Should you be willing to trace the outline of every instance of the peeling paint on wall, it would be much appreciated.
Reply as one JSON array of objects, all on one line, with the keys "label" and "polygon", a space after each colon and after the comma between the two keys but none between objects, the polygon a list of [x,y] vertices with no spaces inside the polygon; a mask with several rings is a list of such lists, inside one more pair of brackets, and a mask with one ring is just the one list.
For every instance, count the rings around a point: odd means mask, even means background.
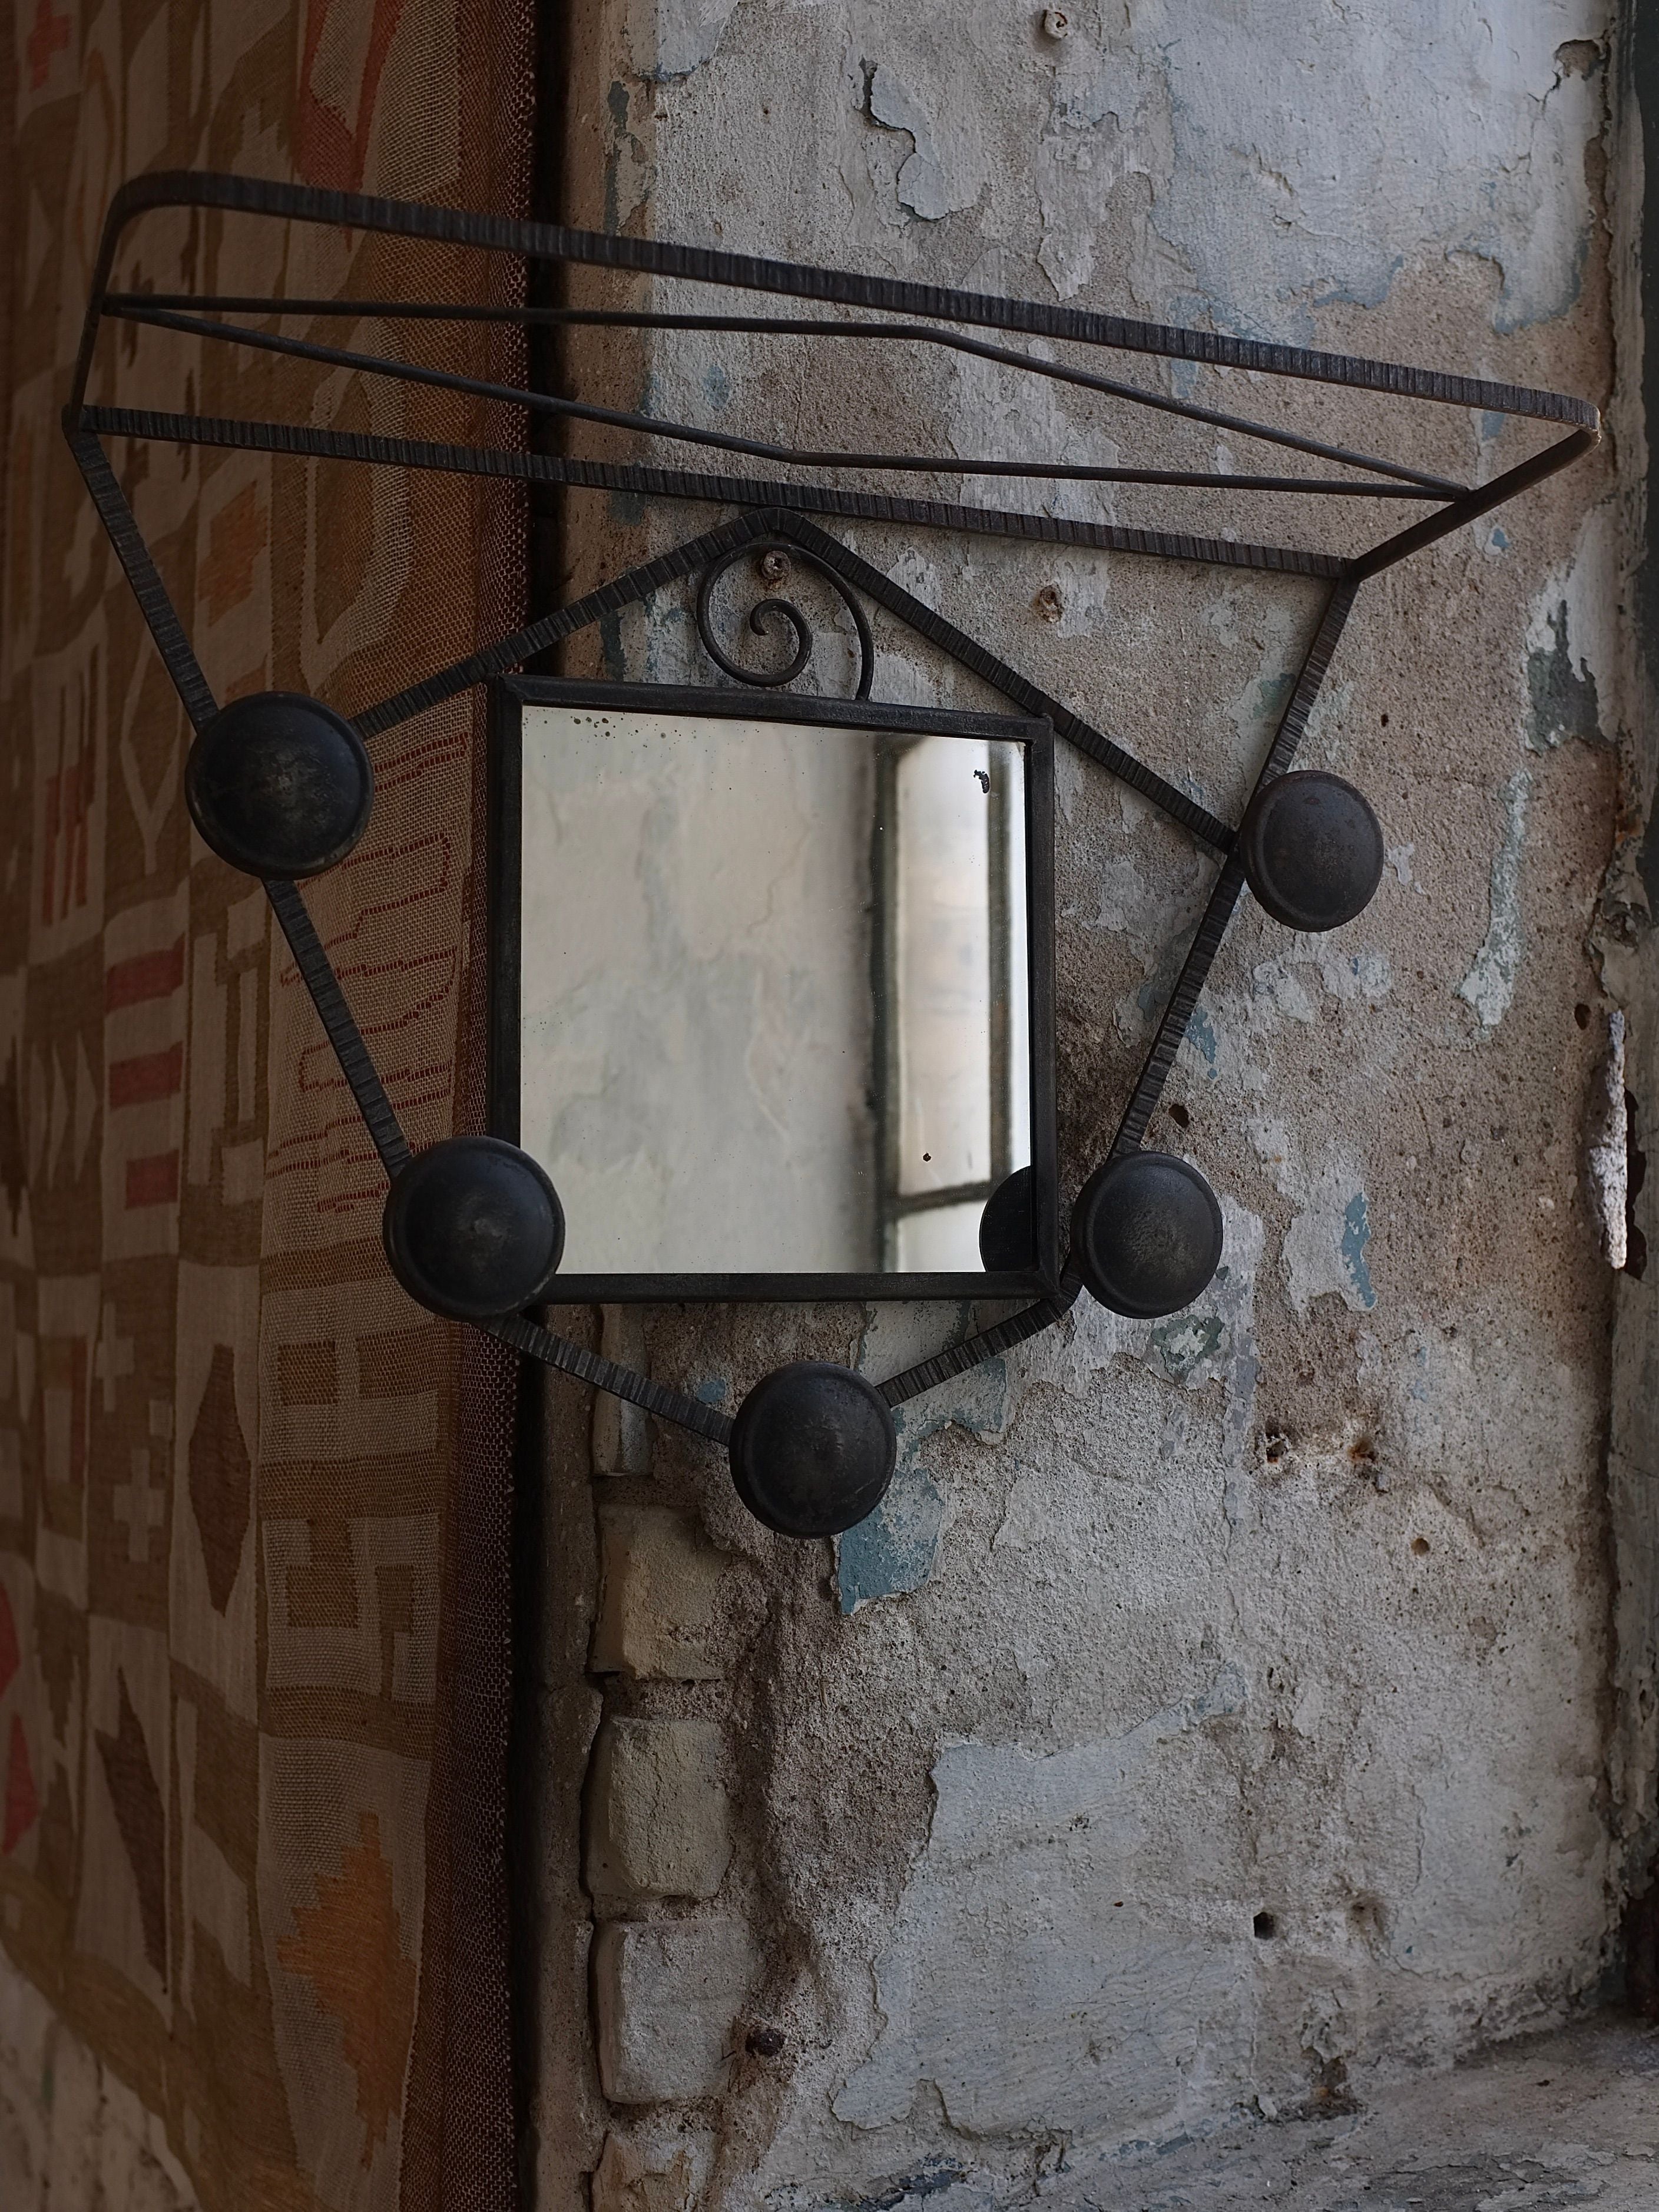
[{"label": "peeling paint on wall", "polygon": [[1520,873],[1531,786],[1530,773],[1522,768],[1510,777],[1500,793],[1504,823],[1502,840],[1492,866],[1489,894],[1490,927],[1473,966],[1458,988],[1458,994],[1474,1008],[1484,1033],[1492,1031],[1501,1023],[1511,1003],[1524,951],[1520,893]]},{"label": "peeling paint on wall", "polygon": [[[717,1910],[750,1920],[768,1966],[748,2004],[787,2039],[779,2062],[739,2052],[726,2094],[695,2119],[721,2149],[708,2212],[993,2205],[1086,2197],[1128,2134],[1162,2146],[1243,2107],[1288,2114],[1340,2080],[1363,2100],[1380,2068],[1448,2063],[1577,2001],[1604,1970],[1612,1897],[1606,1797],[1605,1267],[1587,1224],[1582,1102],[1600,1093],[1606,983],[1585,953],[1614,798],[1611,740],[1638,726],[1619,674],[1625,518],[1592,503],[1639,447],[1623,418],[1598,457],[1364,591],[1299,754],[1364,788],[1388,830],[1388,871],[1365,917],[1325,939],[1287,934],[1242,900],[1147,1138],[1198,1163],[1225,1217],[1222,1269],[1188,1312],[1134,1323],[1081,1300],[1059,1327],[1007,1352],[982,1397],[955,1382],[904,1410],[896,1479],[880,1514],[809,1557],[744,1525],[717,1455],[664,1448],[651,1477],[752,1571],[757,1620],[708,1697],[754,1771],[733,1803],[741,1843]],[[1291,339],[1601,395],[1613,368],[1601,216],[1607,17],[1591,0],[1367,10],[1325,0],[1158,0],[1068,10],[1069,37],[981,1],[785,0],[731,15],[711,58],[629,111],[652,168],[644,228],[747,250]],[[957,539],[838,518],[836,536],[1230,821],[1237,819],[1317,613],[1305,579],[1172,568],[1078,549]],[[662,414],[817,443],[1247,469],[1249,445],[957,358],[677,335],[641,347]],[[1136,795],[1057,745],[1057,1014],[1066,1177],[1115,1125],[1216,866]],[[966,1308],[658,1315],[653,1371],[732,1376],[729,1397],[787,1357],[844,1358],[886,1377],[971,1327]],[[1419,410],[1411,459],[1479,483],[1532,451],[1529,433],[1455,409]],[[998,704],[876,611],[876,696],[902,703]],[[670,591],[617,626],[617,674],[674,682],[709,672]],[[690,533],[680,512],[611,509],[606,532],[571,540],[581,590]],[[1383,402],[1286,387],[1298,428],[1375,451]],[[1044,512],[1139,524],[1167,511],[1139,487],[1029,486]],[[1197,363],[1139,364],[1132,379],[1254,414],[1270,388]],[[1176,525],[1300,535],[1301,507],[1216,511],[1194,495]],[[808,688],[842,689],[848,660],[826,623]],[[1348,505],[1321,508],[1322,544],[1362,526]],[[1249,1698],[1197,1711],[1231,1666]]]},{"label": "peeling paint on wall", "polygon": [[868,112],[884,128],[908,134],[914,149],[899,169],[896,188],[899,204],[922,217],[932,221],[972,206],[981,188],[973,173],[983,162],[975,162],[959,122],[953,119],[944,141],[945,155],[942,158],[933,120],[922,102],[890,66],[880,63],[869,71],[867,95]]},{"label": "peeling paint on wall", "polygon": [[894,1943],[874,1970],[883,2027],[868,2057],[834,2095],[836,2117],[866,2130],[904,2118],[925,2081],[936,2087],[952,2126],[969,2135],[1007,2134],[1036,2125],[1100,2136],[1135,2133],[1178,2112],[1189,2074],[1247,2062],[1252,1990],[1248,1931],[1227,1940],[1195,1914],[1170,1917],[1147,1902],[1158,1851],[1158,1771],[1181,1743],[1246,1708],[1243,1674],[1229,1662],[1197,1693],[1150,1717],[1118,1739],[1037,1757],[1016,1745],[948,1745],[933,1771],[936,1804],[927,1843],[900,1905]]},{"label": "peeling paint on wall", "polygon": [[1594,0],[1561,0],[1522,9],[1447,11],[1425,0],[1359,15],[1305,0],[1270,0],[1245,10],[1219,9],[1202,0],[1148,0],[1066,43],[1055,64],[1036,176],[1044,229],[1037,260],[1061,298],[1073,297],[1094,275],[1093,227],[1112,193],[1137,188],[1146,211],[1145,240],[1129,283],[1149,307],[1254,334],[1313,343],[1315,309],[1338,301],[1372,308],[1384,302],[1403,269],[1431,251],[1486,261],[1495,272],[1492,327],[1510,332],[1564,315],[1577,298],[1594,213],[1579,149],[1602,120],[1602,70],[1581,66],[1583,51],[1601,56],[1606,26]]},{"label": "peeling paint on wall", "polygon": [[1259,1119],[1250,1123],[1250,1136],[1257,1153],[1280,1193],[1296,1202],[1297,1211],[1284,1238],[1280,1258],[1288,1303],[1299,1319],[1305,1320],[1314,1299],[1334,1293],[1355,1311],[1370,1311],[1376,1303],[1365,1253],[1371,1237],[1367,1200],[1358,1170],[1340,1146],[1327,1145],[1315,1165],[1306,1164],[1304,1136],[1279,1120]]},{"label": "peeling paint on wall", "polygon": [[647,79],[666,82],[686,76],[714,58],[738,0],[659,0],[655,11],[655,52],[649,64],[640,71]]}]

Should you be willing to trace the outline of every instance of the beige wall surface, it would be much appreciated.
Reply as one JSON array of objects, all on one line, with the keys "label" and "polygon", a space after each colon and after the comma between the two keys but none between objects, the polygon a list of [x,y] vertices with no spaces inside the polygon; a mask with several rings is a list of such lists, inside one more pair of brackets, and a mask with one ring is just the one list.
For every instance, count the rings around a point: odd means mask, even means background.
[{"label": "beige wall surface", "polygon": [[[1364,587],[1300,756],[1359,783],[1382,817],[1389,862],[1372,907],[1329,939],[1296,937],[1243,902],[1149,1134],[1212,1178],[1227,1220],[1224,1268],[1190,1314],[1136,1325],[1082,1301],[1064,1326],[905,1408],[890,1498],[838,1551],[774,1540],[741,1512],[719,1454],[550,1400],[538,2173],[545,2205],[615,2208],[1018,2202],[1041,2187],[1066,2204],[1121,2152],[1255,2114],[1340,2109],[1376,2081],[1570,2014],[1606,1986],[1625,1893],[1646,1852],[1653,1757],[1635,1686],[1652,1482],[1607,1476],[1613,1321],[1638,1365],[1650,1285],[1612,1266],[1623,1202],[1622,1030],[1638,1097],[1650,1052],[1639,981],[1647,898],[1631,860],[1647,781],[1624,605],[1642,426],[1614,372],[1637,357],[1622,289],[1632,191],[1613,25],[1601,0],[1463,10],[1162,0],[1048,10],[968,0],[592,0],[568,35],[563,214],[592,226],[1109,310],[1573,391],[1612,410],[1599,455]],[[1211,807],[1236,820],[1320,610],[1310,581],[856,523],[832,526],[860,553]],[[796,444],[1206,468],[1280,466],[1263,448],[942,350],[663,332],[570,343],[569,386],[588,398]],[[1060,1128],[1067,1198],[1110,1140],[1214,865],[1103,770],[1060,746],[1059,958]],[[883,1377],[946,1340],[961,1314],[846,1308],[610,1315],[605,1341],[730,1407],[769,1365],[816,1352]],[[1537,434],[1516,422],[1108,354],[1090,365],[1474,482],[1513,465]],[[963,497],[1350,550],[1383,533],[1370,505],[969,480]],[[647,1767],[654,1820],[728,1838],[716,1886],[584,1884],[579,1800],[588,1742],[602,1723],[605,1832],[626,1826]],[[576,493],[565,513],[568,596],[708,525],[712,511]],[[667,590],[572,647],[570,672],[708,683],[687,599]],[[879,615],[875,697],[984,708],[992,695]],[[717,1729],[719,1777],[690,1781],[690,1752],[619,1759],[617,1729]],[[578,280],[573,301],[731,309],[732,296],[636,280]],[[824,622],[812,681],[847,688],[846,633]]]}]

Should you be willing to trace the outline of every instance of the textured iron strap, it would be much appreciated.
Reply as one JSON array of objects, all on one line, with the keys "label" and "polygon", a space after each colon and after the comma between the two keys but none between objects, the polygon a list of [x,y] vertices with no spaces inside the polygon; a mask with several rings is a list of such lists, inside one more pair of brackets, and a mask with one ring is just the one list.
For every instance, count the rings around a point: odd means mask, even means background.
[{"label": "textured iron strap", "polygon": [[[1246,878],[1243,860],[1230,854],[1216,881],[1132,1097],[1110,1149],[1111,1158],[1138,1149],[1166,1082]],[[1328,601],[1252,793],[1285,772],[1291,764],[1357,593],[1358,583],[1351,580],[1339,585]]]},{"label": "textured iron strap", "polygon": [[701,1401],[665,1387],[556,1335],[526,1316],[515,1316],[486,1325],[489,1333],[547,1365],[642,1407],[649,1412],[722,1446],[727,1443],[732,1428],[731,1419]]},{"label": "textured iron strap", "polygon": [[1464,489],[1430,489],[1413,483],[1371,483],[1218,471],[1194,471],[1107,465],[800,448],[479,379],[399,359],[248,329],[156,307],[110,307],[107,312],[128,321],[477,398],[541,413],[799,467],[1182,488],[1436,501],[1443,504]]},{"label": "textured iron strap", "polygon": [[[1028,712],[1048,717],[1060,734],[1218,852],[1231,849],[1234,832],[1213,815],[816,526],[787,509],[761,509],[637,568],[592,594],[368,708],[353,718],[368,738],[544,650],[576,629],[691,572],[725,550],[769,532],[782,532],[827,562]],[[203,443],[252,445],[279,452],[318,452],[340,458],[396,460],[396,454],[339,449],[389,447],[404,441],[266,425],[214,422],[101,407],[85,410],[85,418],[112,434],[179,440],[191,433]],[[794,487],[742,486],[715,479],[710,501],[737,504],[738,491],[792,491]],[[481,454],[480,460],[544,462],[549,470],[565,465],[544,457]],[[199,434],[217,430],[270,434],[222,438]],[[1326,562],[1319,573],[1337,572],[1340,564]],[[1226,552],[1267,550],[1225,545]],[[464,453],[468,449],[430,448],[434,453]]]},{"label": "textured iron strap", "polygon": [[71,428],[66,421],[65,433],[70,447],[169,677],[179,693],[192,726],[198,730],[216,713],[216,702],[98,437],[84,429]]},{"label": "textured iron strap", "polygon": [[711,559],[766,533],[774,519],[763,513],[744,514],[617,578],[564,608],[557,610],[496,643],[363,710],[352,719],[366,738],[413,716],[474,684],[518,666],[606,614],[641,602],[662,586],[695,573]]},{"label": "textured iron strap", "polygon": [[410,1159],[411,1152],[299,890],[291,881],[268,880],[264,886],[360,1114],[389,1177],[395,1176]]},{"label": "textured iron strap", "polygon": [[[216,702],[97,437],[66,426],[68,441],[163,661],[195,727],[201,728],[216,713]],[[300,893],[291,881],[269,880],[264,886],[363,1121],[390,1176],[411,1157],[405,1139]]]},{"label": "textured iron strap", "polygon": [[1127,553],[1205,564],[1334,579],[1350,565],[1337,556],[1291,548],[817,486],[432,442],[255,421],[203,417],[97,404],[82,410],[82,422],[106,434],[402,466],[732,506],[754,506]]},{"label": "textured iron strap", "polygon": [[1231,851],[1236,834],[1226,823],[1147,767],[867,562],[805,520],[779,515],[775,525],[806,549],[834,562],[848,580],[1028,714],[1050,720],[1056,732],[1218,852]]},{"label": "textured iron strap", "polygon": [[943,287],[453,210],[210,172],[156,172],[126,183],[114,195],[106,218],[71,401],[79,405],[116,243],[126,222],[146,209],[191,204],[325,223],[598,267],[623,270],[1080,342],[1092,345],[1334,384],[1389,395],[1592,427],[1599,418],[1590,404],[1566,395],[1410,367],[1169,326],[1043,302],[1000,299]]},{"label": "textured iron strap", "polygon": [[170,308],[193,313],[246,313],[286,317],[500,321],[539,325],[676,330],[920,343],[951,349],[1188,420],[1425,488],[1452,498],[1467,488],[1423,471],[1046,359],[930,325],[878,321],[682,313],[349,299],[329,300],[267,295],[111,294],[105,300],[106,312],[121,316]]},{"label": "textured iron strap", "polygon": [[1351,572],[1356,583],[1365,580],[1440,539],[1565,467],[1599,443],[1599,428],[1582,428],[1446,506],[1439,514],[1387,539],[1352,562]]},{"label": "textured iron strap", "polygon": [[877,1387],[890,1407],[897,1407],[1033,1337],[1063,1317],[1075,1303],[1081,1288],[1081,1279],[1071,1273],[1069,1265],[1057,1292],[963,1340],[961,1343],[920,1363]]}]

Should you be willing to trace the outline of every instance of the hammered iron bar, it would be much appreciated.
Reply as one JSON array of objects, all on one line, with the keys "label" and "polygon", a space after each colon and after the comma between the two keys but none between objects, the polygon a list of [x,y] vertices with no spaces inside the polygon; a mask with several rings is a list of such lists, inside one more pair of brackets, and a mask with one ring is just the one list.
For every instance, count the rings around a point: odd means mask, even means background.
[{"label": "hammered iron bar", "polygon": [[[1548,392],[885,278],[219,173],[169,172],[133,180],[115,194],[105,225],[64,426],[72,453],[167,671],[198,733],[217,722],[212,757],[194,763],[191,812],[220,855],[259,877],[389,1180],[387,1250],[404,1284],[433,1309],[464,1316],[529,1356],[730,1449],[740,1495],[770,1525],[796,1534],[827,1534],[872,1509],[892,1468],[891,1409],[1037,1333],[1066,1314],[1085,1284],[1126,1311],[1138,1292],[1113,1288],[1151,1217],[1191,1245],[1193,1267],[1213,1268],[1219,1216],[1198,1171],[1144,1149],[1146,1131],[1237,900],[1249,880],[1282,918],[1300,909],[1259,880],[1267,787],[1285,775],[1361,583],[1568,465],[1598,441],[1598,412],[1587,402]],[[764,1377],[732,1418],[553,1334],[525,1311],[479,1312],[493,1250],[526,1247],[523,1307],[550,1288],[563,1231],[556,1193],[528,1157],[489,1139],[453,1139],[414,1158],[293,877],[235,809],[248,795],[224,780],[228,730],[106,453],[108,438],[252,450],[726,505],[736,518],[360,712],[349,721],[319,707],[319,791],[340,817],[316,846],[317,865],[331,865],[352,842],[351,745],[532,658],[574,633],[675,581],[697,576],[696,626],[713,661],[728,680],[777,687],[802,672],[811,653],[811,629],[793,602],[774,597],[751,611],[791,633],[789,662],[763,674],[730,658],[714,634],[710,599],[720,577],[744,555],[763,556],[763,575],[801,566],[827,583],[853,619],[859,650],[858,696],[869,696],[875,650],[860,593],[1122,780],[1220,857],[1221,867],[1111,1148],[1087,1184],[1055,1291],[881,1384],[811,1362]],[[796,449],[224,321],[224,316],[653,328],[942,347],[1304,455],[1342,471],[1316,477]],[[1319,578],[1330,586],[1323,612],[1255,785],[1243,836],[817,527],[816,514]],[[93,404],[86,394],[100,324],[106,317],[471,396],[529,411],[817,471],[967,476],[1417,501],[1436,510],[1357,556],[776,479]],[[676,313],[365,300],[118,293],[109,289],[118,245],[130,222],[167,207],[347,227],[548,263],[586,264],[859,311],[856,315]],[[968,333],[989,331],[1303,380],[1562,425],[1567,434],[1484,484],[1471,486]],[[1321,793],[1308,793],[1316,835],[1368,837],[1357,793],[1320,817]],[[469,1243],[446,1278],[444,1243],[459,1204]],[[289,724],[313,702],[286,700]],[[1118,1192],[1109,1217],[1094,1200]]]}]

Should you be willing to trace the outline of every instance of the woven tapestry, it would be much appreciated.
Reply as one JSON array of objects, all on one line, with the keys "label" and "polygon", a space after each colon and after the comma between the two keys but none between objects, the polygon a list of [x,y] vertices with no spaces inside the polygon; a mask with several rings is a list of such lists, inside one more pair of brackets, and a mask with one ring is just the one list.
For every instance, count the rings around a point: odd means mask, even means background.
[{"label": "woven tapestry", "polygon": [[[70,461],[59,424],[103,211],[119,181],[150,168],[212,167],[521,213],[531,132],[528,0],[14,0],[3,687],[7,737],[0,863],[0,1931],[12,1960],[164,2124],[206,2207],[301,2209],[505,2205],[512,2197],[503,1843],[510,1381],[501,1356],[418,1310],[389,1276],[379,1241],[382,1175],[258,884],[216,860],[191,831],[180,790],[189,728]],[[395,471],[113,441],[111,456],[219,699],[275,687],[314,693],[346,713],[520,618],[525,521],[511,495]],[[462,697],[378,740],[374,823],[349,862],[307,891],[313,913],[412,1142],[481,1125],[475,825],[481,823],[477,701]],[[125,289],[477,300],[521,281],[507,264],[335,230],[178,211],[136,224],[116,270]],[[435,437],[522,438],[469,401],[180,336],[106,325],[91,386],[143,404]],[[514,372],[505,340],[423,325],[424,357],[485,376]],[[410,342],[402,325],[281,325],[370,351]]]}]

